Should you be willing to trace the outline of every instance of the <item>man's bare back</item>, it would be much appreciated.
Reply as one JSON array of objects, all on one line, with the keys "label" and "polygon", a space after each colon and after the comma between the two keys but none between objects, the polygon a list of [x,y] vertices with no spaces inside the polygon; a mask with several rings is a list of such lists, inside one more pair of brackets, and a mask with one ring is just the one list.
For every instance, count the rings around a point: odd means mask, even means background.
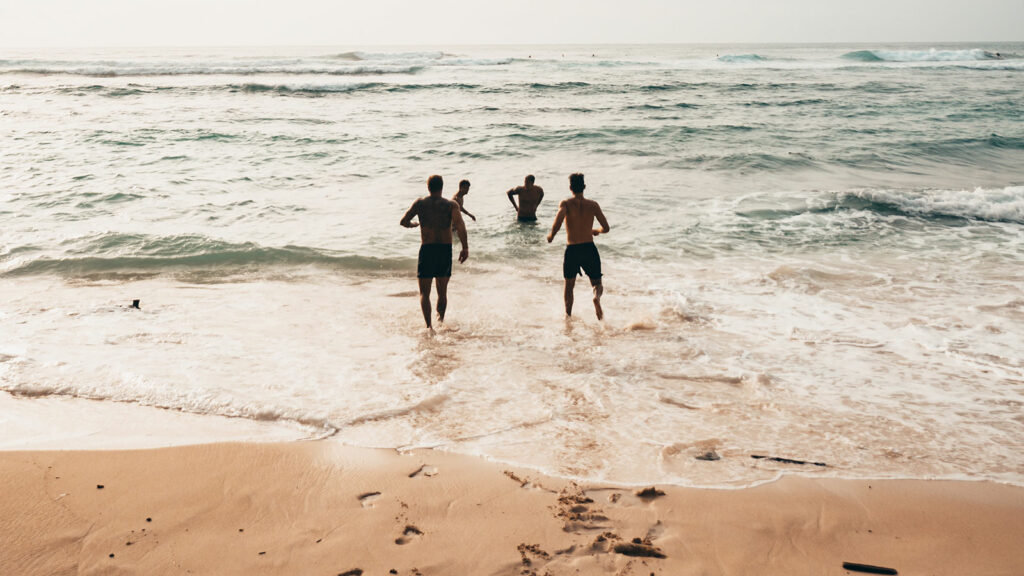
[{"label": "man's bare back", "polygon": [[[567,244],[563,261],[563,276],[565,280],[564,295],[566,315],[571,316],[574,300],[573,292],[576,279],[581,270],[588,276],[593,287],[595,312],[599,320],[603,319],[603,311],[600,301],[603,291],[601,261],[598,251],[593,241],[594,236],[609,232],[610,227],[598,203],[583,197],[585,186],[583,174],[575,173],[570,176],[570,186],[573,196],[562,201],[551,230],[547,237],[548,243],[552,242],[564,222],[566,226],[567,236]],[[600,229],[593,228],[595,218],[601,225]]]},{"label": "man's bare back", "polygon": [[457,203],[442,197],[427,196],[416,200],[410,210],[409,218],[418,215],[422,244],[433,244],[440,243],[451,244],[453,240],[452,231],[456,224],[453,215],[460,211]]},{"label": "man's bare back", "polygon": [[[528,175],[525,180],[524,185],[510,189],[507,193],[509,200],[517,211],[518,219],[529,221],[536,221],[536,211],[543,198],[544,194],[543,188],[534,185],[534,176]],[[519,196],[519,204],[516,203],[514,196]]]},{"label": "man's bare back", "polygon": [[[442,198],[443,180],[438,174],[428,178],[429,196],[416,200],[402,218],[400,224],[407,228],[420,227],[421,243],[417,267],[417,276],[419,285],[421,308],[427,328],[432,329],[430,296],[432,283],[436,284],[438,296],[437,305],[438,320],[443,322],[447,306],[447,288],[452,266],[452,236],[453,228],[458,235],[462,246],[458,259],[460,263],[465,262],[469,255],[466,229],[458,202]],[[412,222],[413,218],[418,218],[418,222]]]},{"label": "man's bare back", "polygon": [[[609,227],[598,203],[578,195],[575,195],[562,201],[559,206],[559,215],[563,216],[565,221],[567,237],[567,244],[572,245],[593,242],[595,236],[608,231]],[[602,225],[602,229],[593,228],[595,218]]]}]

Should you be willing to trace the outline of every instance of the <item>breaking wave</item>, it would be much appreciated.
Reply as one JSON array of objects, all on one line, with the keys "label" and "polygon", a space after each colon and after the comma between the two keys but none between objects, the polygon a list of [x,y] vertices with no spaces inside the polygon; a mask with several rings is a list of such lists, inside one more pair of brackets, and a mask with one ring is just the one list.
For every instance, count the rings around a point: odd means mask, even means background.
[{"label": "breaking wave", "polygon": [[861,50],[849,52],[843,55],[844,59],[862,62],[965,62],[1006,59],[1013,56],[979,49],[953,50],[938,50],[933,48],[928,50]]},{"label": "breaking wave", "polygon": [[718,57],[717,60],[721,62],[732,63],[742,63],[763,62],[769,59],[765,57],[757,54],[742,54],[740,55],[723,55]]},{"label": "breaking wave", "polygon": [[336,253],[332,251],[302,246],[266,247],[253,242],[231,243],[199,235],[159,236],[115,233],[111,232],[73,240],[62,255],[29,259],[16,257],[20,252],[15,248],[0,256],[0,262],[9,265],[0,275],[6,277],[41,275],[55,275],[64,277],[103,278],[145,277],[166,274],[209,281],[244,274],[251,271],[306,266],[313,266],[324,269],[373,271],[411,268],[411,261]]},{"label": "breaking wave", "polygon": [[880,189],[855,190],[832,193],[824,197],[809,200],[805,206],[790,208],[741,210],[736,213],[743,217],[760,220],[778,220],[796,217],[810,213],[853,212],[870,212],[885,216],[903,216],[936,221],[953,219],[1024,224],[1024,186],[1012,186],[997,189],[902,190]]}]

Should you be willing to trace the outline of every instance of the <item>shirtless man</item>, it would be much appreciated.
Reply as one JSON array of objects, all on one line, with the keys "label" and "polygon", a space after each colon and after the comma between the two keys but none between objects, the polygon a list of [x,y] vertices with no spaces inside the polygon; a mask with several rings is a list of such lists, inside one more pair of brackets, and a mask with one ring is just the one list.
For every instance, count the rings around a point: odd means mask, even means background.
[{"label": "shirtless man", "polygon": [[453,198],[454,201],[458,203],[461,212],[467,215],[475,221],[477,220],[474,215],[473,215],[464,208],[464,199],[466,195],[468,195],[471,183],[468,180],[464,179],[460,181],[458,191]]},{"label": "shirtless man", "polygon": [[[537,222],[536,210],[544,196],[544,192],[542,188],[534,185],[535,179],[533,175],[527,175],[524,182],[524,186],[515,187],[507,192],[508,198],[517,212],[519,222]],[[519,195],[519,205],[512,196]]]},{"label": "shirtless man", "polygon": [[[465,262],[469,256],[467,234],[458,203],[442,197],[443,179],[438,175],[431,175],[427,182],[429,196],[416,200],[405,214],[400,223],[403,227],[412,228],[419,227],[421,232],[421,245],[418,262],[418,277],[421,307],[427,328],[432,330],[430,297],[432,280],[436,281],[438,297],[437,306],[438,321],[443,323],[447,305],[447,287],[450,279],[452,266],[452,229],[456,230],[462,246],[459,256],[459,263]],[[412,222],[413,217],[418,217],[419,222]]]},{"label": "shirtless man", "polygon": [[[566,315],[571,316],[573,304],[573,291],[577,277],[581,269],[587,274],[593,287],[595,309],[598,320],[603,319],[603,311],[599,301],[603,293],[601,265],[599,253],[593,241],[594,236],[609,232],[610,227],[598,203],[583,197],[585,187],[584,176],[580,173],[575,173],[569,176],[570,186],[573,196],[561,202],[551,231],[546,238],[551,243],[564,221],[566,222],[567,244],[563,261],[563,275],[565,279],[564,295]],[[601,225],[601,229],[592,228],[595,217]]]}]

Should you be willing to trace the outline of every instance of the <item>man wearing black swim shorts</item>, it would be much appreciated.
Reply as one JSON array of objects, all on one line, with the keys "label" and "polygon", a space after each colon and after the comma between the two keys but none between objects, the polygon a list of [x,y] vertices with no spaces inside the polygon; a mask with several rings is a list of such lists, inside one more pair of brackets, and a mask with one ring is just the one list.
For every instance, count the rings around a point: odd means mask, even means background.
[{"label": "man wearing black swim shorts", "polygon": [[[610,227],[598,203],[583,197],[585,186],[583,173],[575,173],[569,176],[569,186],[574,196],[561,201],[551,232],[547,236],[548,243],[552,242],[564,221],[566,223],[567,243],[563,261],[563,274],[565,281],[564,295],[566,315],[571,316],[574,299],[573,294],[576,278],[582,270],[589,278],[593,287],[595,312],[599,320],[603,319],[603,312],[600,301],[603,291],[600,255],[593,241],[594,236],[609,232]],[[595,218],[601,225],[601,229],[592,228]]]},{"label": "man wearing black swim shorts", "polygon": [[[447,286],[450,279],[452,267],[452,230],[456,230],[462,246],[458,261],[463,264],[468,258],[468,242],[465,224],[461,216],[459,203],[442,198],[443,180],[440,175],[433,175],[427,181],[429,196],[416,200],[403,217],[400,223],[403,227],[410,228],[420,227],[421,245],[419,256],[417,274],[419,282],[421,309],[428,329],[432,329],[430,295],[432,282],[436,284],[438,296],[437,309],[438,321],[443,323],[447,305]],[[411,221],[418,216],[419,222]]]}]

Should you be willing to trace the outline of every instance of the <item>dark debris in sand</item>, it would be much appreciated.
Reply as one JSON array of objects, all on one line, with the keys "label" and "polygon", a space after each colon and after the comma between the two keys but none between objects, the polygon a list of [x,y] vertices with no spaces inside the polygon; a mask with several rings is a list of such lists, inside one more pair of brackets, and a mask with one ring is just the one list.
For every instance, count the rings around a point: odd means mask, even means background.
[{"label": "dark debris in sand", "polygon": [[667,558],[665,554],[651,543],[649,539],[634,538],[631,542],[615,544],[613,549],[615,553],[633,557]]},{"label": "dark debris in sand", "polygon": [[651,500],[665,495],[665,492],[656,488],[657,487],[651,487],[645,488],[635,493],[636,496],[644,500]]}]

